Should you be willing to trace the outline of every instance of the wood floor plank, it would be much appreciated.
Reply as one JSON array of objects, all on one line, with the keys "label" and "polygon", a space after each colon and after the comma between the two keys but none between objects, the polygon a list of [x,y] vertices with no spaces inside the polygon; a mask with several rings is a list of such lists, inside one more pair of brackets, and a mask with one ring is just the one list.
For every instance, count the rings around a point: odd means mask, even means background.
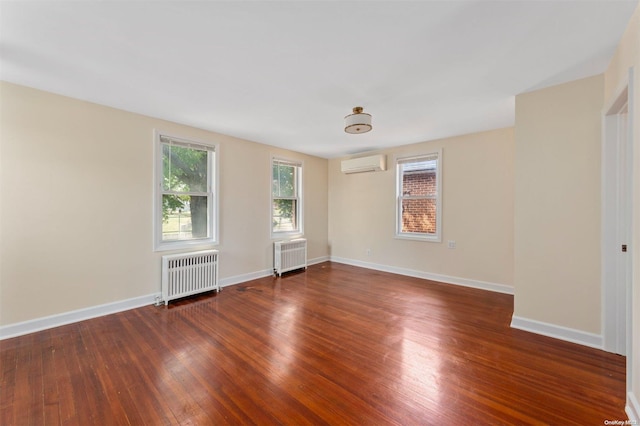
[{"label": "wood floor plank", "polygon": [[[48,380],[46,377],[47,372],[51,371],[55,371],[56,367],[58,354],[56,354],[56,348],[51,344],[42,346],[42,386],[44,410],[44,419],[43,424],[61,424],[58,384],[56,380]],[[48,339],[53,342],[52,333],[48,332],[49,336]]]},{"label": "wood floor plank", "polygon": [[256,280],[176,302],[167,307],[149,306],[3,341],[1,347],[0,425],[64,424],[145,425],[227,424],[360,425],[489,424],[493,425],[548,424],[602,425],[605,420],[625,420],[625,357],[509,328],[514,303],[511,296],[326,262],[309,268],[307,272]]},{"label": "wood floor plank", "polygon": [[[17,364],[19,349],[18,344],[9,344],[5,345],[4,342],[0,342],[0,366],[2,370],[0,378],[0,420],[5,419],[11,419],[15,418],[13,410],[19,407],[15,400],[17,391],[16,382],[16,376],[18,371]],[[20,339],[11,339],[12,342],[17,343],[22,341],[26,341],[26,335]]]}]

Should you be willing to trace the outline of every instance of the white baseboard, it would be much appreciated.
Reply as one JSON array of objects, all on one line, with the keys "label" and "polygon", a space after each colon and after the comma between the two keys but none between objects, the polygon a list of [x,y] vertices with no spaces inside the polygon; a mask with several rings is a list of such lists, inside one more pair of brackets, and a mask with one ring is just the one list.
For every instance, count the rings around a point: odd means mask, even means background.
[{"label": "white baseboard", "polygon": [[634,425],[640,424],[640,405],[638,401],[633,392],[627,392],[627,403],[625,409],[627,415],[630,422],[629,424],[636,424]]},{"label": "white baseboard", "polygon": [[[268,276],[273,275],[273,269],[268,269],[264,270],[255,272],[228,277],[220,280],[221,287],[225,287],[242,283],[256,279],[263,278]],[[307,261],[307,265],[309,266],[324,262],[329,260],[329,256],[325,256],[316,258]]]},{"label": "white baseboard", "polygon": [[273,275],[273,269],[265,269],[267,270],[258,271],[250,273],[238,275],[221,279],[220,278],[220,283],[221,287],[225,287],[238,284],[256,279],[263,278],[268,276]]},{"label": "white baseboard", "polygon": [[[52,328],[106,315],[153,304],[156,302],[156,297],[160,297],[160,293],[148,295],[86,308],[34,319],[18,323],[0,326],[0,340],[6,339]],[[269,276],[273,274],[273,269],[269,269],[260,271],[228,277],[220,280],[221,287],[225,287]],[[328,260],[328,256],[308,260],[308,265],[320,263]]]},{"label": "white baseboard", "polygon": [[307,261],[308,266],[314,265],[317,264],[324,262],[326,262],[330,260],[330,257],[328,256],[321,256]]},{"label": "white baseboard", "polygon": [[[366,262],[350,259],[332,256],[331,261],[365,268],[436,281],[440,282],[485,290],[507,294],[514,294],[513,287],[506,285],[450,276],[419,271]],[[594,334],[564,327],[519,317],[513,315],[511,327],[591,347],[599,349],[603,349],[603,339],[601,335]]]},{"label": "white baseboard", "polygon": [[603,349],[603,339],[601,335],[586,332],[561,326],[520,317],[514,315],[512,318],[511,327],[522,330],[582,345],[599,349]]},{"label": "white baseboard", "polygon": [[161,294],[157,293],[105,304],[76,310],[39,318],[22,322],[11,324],[4,326],[0,326],[0,340],[27,334],[64,325],[128,310],[149,305],[154,304],[156,299]]},{"label": "white baseboard", "polygon": [[350,259],[333,256],[329,259],[333,262],[346,264],[354,266],[407,276],[419,278],[451,284],[496,292],[506,294],[514,294],[514,288],[507,285],[451,276],[426,272],[366,262]]}]

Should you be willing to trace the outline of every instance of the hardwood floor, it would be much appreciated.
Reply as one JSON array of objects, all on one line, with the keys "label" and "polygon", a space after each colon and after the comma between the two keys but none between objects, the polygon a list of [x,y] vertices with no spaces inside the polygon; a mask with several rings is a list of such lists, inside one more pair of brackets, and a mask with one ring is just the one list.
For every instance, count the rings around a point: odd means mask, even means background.
[{"label": "hardwood floor", "polygon": [[0,351],[1,368],[0,425],[89,425],[240,424],[343,425],[557,424],[602,425],[604,421],[625,419],[625,357],[509,328],[514,301],[512,296],[453,286],[326,262],[281,278],[264,278],[163,307],[150,306],[2,341]]}]

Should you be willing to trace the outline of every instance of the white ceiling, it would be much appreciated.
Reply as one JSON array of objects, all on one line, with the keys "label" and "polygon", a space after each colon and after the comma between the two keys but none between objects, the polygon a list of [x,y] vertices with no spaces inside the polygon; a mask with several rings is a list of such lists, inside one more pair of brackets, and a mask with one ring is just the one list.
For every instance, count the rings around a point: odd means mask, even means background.
[{"label": "white ceiling", "polygon": [[[638,1],[502,1],[211,1],[96,1],[0,2],[0,79],[10,82],[322,157],[330,157],[514,125],[514,96],[516,94],[604,72]],[[343,132],[343,117],[359,104],[373,115],[373,131],[355,136]]]}]

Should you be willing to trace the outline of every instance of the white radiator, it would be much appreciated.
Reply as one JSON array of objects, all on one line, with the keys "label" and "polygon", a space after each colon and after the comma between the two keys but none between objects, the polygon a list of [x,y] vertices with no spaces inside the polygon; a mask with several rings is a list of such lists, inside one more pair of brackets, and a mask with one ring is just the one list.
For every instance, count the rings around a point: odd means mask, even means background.
[{"label": "white radiator", "polygon": [[218,279],[218,250],[205,250],[194,252],[162,256],[162,279],[161,283],[162,295],[162,299],[166,305],[171,300],[199,293],[213,290],[220,291],[220,287]]},{"label": "white radiator", "polygon": [[307,240],[302,238],[285,241],[274,242],[274,275],[282,275],[282,273],[293,270],[303,268],[307,269]]}]

